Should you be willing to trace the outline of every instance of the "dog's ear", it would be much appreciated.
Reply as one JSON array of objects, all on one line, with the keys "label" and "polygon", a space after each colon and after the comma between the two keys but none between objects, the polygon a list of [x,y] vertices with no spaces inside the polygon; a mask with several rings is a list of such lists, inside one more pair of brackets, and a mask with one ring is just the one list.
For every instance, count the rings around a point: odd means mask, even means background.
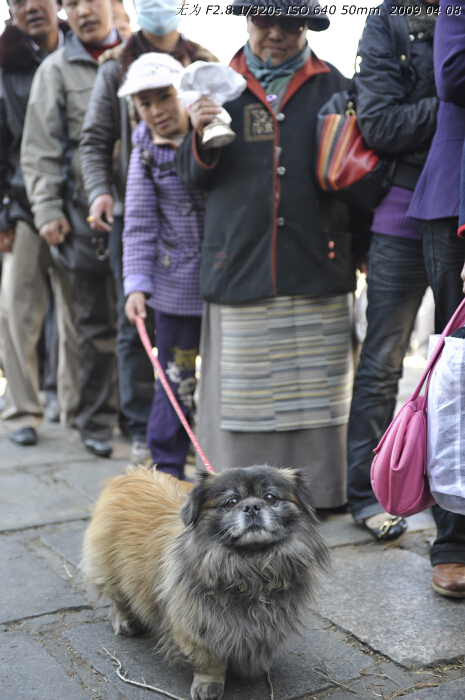
[{"label": "dog's ear", "polygon": [[282,470],[288,473],[286,475],[292,484],[292,491],[295,499],[305,513],[313,520],[316,518],[314,506],[309,487],[308,482],[303,473],[297,469]]},{"label": "dog's ear", "polygon": [[210,490],[212,483],[216,477],[210,472],[205,472],[198,474],[196,483],[187,500],[181,510],[181,519],[186,527],[193,524],[197,519],[204,504],[211,495]]}]

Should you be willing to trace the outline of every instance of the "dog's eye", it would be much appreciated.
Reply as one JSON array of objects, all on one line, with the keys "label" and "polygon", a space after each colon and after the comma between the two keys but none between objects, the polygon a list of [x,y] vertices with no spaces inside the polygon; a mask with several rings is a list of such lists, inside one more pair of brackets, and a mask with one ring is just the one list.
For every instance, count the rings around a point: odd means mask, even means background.
[{"label": "dog's eye", "polygon": [[227,507],[232,508],[238,503],[238,499],[236,498],[232,498],[228,500],[226,504]]},{"label": "dog's eye", "polygon": [[265,495],[264,499],[268,504],[272,505],[276,503],[278,499],[277,498],[276,496],[270,493]]}]

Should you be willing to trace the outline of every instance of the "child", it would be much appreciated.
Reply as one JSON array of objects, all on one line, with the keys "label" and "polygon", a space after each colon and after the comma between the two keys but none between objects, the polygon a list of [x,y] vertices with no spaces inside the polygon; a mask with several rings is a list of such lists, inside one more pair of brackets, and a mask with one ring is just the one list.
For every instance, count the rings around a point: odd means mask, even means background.
[{"label": "child", "polygon": [[[191,417],[195,384],[195,364],[199,343],[202,307],[198,281],[199,273],[201,238],[204,222],[203,193],[184,185],[177,176],[174,167],[175,150],[189,130],[188,113],[178,98],[172,82],[184,67],[168,54],[148,53],[142,55],[129,67],[125,81],[118,93],[120,97],[131,96],[141,121],[133,132],[133,145],[127,182],[123,239],[123,265],[124,287],[127,298],[125,310],[129,320],[134,323],[136,315],[146,317],[145,304],[152,306],[155,312],[158,358],[185,415]],[[157,469],[180,479],[184,479],[184,466],[189,446],[189,439],[161,385],[158,381],[147,429],[147,444]]]}]

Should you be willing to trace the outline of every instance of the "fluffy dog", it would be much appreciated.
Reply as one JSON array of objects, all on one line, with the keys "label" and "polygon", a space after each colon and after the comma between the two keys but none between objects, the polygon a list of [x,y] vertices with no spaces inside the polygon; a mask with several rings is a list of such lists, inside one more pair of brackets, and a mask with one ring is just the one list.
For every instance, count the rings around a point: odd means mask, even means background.
[{"label": "fluffy dog", "polygon": [[304,613],[312,602],[319,573],[328,567],[328,552],[318,532],[317,521],[304,479],[297,471],[258,466],[228,470],[218,474],[202,473],[194,486],[162,474],[141,469],[110,480],[97,503],[85,536],[82,566],[88,585],[111,599],[110,619],[116,634],[133,635],[141,628],[158,634],[167,658],[183,660],[192,666],[195,673],[190,695],[193,700],[218,700],[222,699],[227,666],[242,675],[252,676],[269,669],[276,651],[288,637],[299,629]]}]

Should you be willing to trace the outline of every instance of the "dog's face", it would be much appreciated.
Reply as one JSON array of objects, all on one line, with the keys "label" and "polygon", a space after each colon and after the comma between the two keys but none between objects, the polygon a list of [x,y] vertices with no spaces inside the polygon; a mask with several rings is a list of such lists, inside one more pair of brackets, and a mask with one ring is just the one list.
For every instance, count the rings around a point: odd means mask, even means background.
[{"label": "dog's face", "polygon": [[266,466],[257,466],[248,468],[239,468],[215,475],[207,473],[202,474],[182,510],[181,516],[185,525],[197,527],[207,536],[227,547],[238,548],[257,549],[283,542],[291,536],[299,526],[299,519],[303,516],[314,524],[316,520],[308,491],[300,473],[292,470],[274,468]]}]

